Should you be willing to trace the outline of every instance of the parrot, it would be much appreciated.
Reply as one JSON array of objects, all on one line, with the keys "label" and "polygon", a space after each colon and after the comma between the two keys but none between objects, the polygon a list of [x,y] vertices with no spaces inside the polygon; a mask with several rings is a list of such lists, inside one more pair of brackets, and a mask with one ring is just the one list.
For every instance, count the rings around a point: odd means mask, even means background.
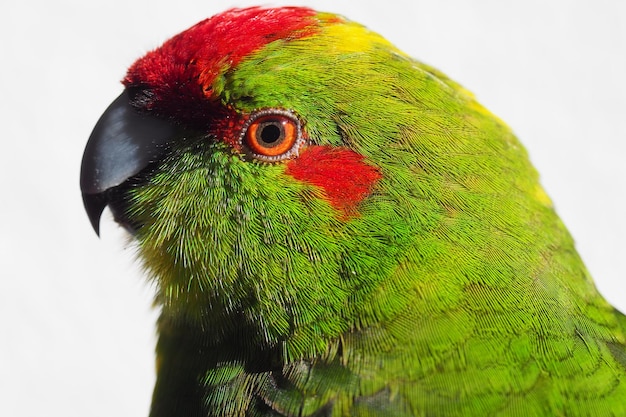
[{"label": "parrot", "polygon": [[156,377],[150,417],[251,416],[626,416],[626,318],[600,295],[527,154],[510,127],[480,104],[472,93],[436,69],[405,54],[380,35],[342,16],[302,7],[249,7],[229,9],[194,25],[132,63],[122,80],[123,90],[97,121],[83,154],[79,184],[85,209],[97,235],[103,210],[108,207],[116,223],[128,230],[148,280],[154,285],[157,310]]}]

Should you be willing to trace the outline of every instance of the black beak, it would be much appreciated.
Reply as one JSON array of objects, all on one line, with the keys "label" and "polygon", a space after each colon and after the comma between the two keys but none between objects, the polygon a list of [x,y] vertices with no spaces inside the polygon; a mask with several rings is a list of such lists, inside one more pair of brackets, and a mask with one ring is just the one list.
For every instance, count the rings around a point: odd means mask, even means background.
[{"label": "black beak", "polygon": [[80,185],[85,209],[95,232],[99,235],[99,223],[102,212],[109,202],[108,191],[120,185],[147,167],[150,163],[159,160],[166,150],[168,142],[181,130],[171,122],[138,112],[131,104],[126,90],[108,107],[96,124],[88,140],[82,160],[80,179]]}]

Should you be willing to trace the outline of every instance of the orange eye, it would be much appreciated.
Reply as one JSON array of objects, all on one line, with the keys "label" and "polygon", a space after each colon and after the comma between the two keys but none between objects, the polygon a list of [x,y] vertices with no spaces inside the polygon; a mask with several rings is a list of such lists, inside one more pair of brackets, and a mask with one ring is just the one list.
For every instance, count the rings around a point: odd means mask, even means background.
[{"label": "orange eye", "polygon": [[255,158],[266,161],[276,161],[289,158],[296,155],[299,148],[303,141],[302,136],[301,127],[299,121],[291,112],[278,109],[269,109],[260,111],[252,115],[242,131],[241,142],[252,154]]}]

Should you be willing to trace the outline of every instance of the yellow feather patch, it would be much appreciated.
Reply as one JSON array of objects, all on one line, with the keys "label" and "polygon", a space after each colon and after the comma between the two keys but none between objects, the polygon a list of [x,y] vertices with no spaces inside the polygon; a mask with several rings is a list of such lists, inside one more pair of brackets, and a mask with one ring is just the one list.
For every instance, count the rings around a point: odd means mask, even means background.
[{"label": "yellow feather patch", "polygon": [[334,49],[340,53],[356,53],[365,51],[371,48],[372,45],[376,44],[392,50],[402,56],[408,56],[399,50],[384,38],[376,33],[364,29],[363,25],[353,22],[345,22],[342,24],[337,24],[329,25],[324,28],[324,35],[336,39],[333,45]]}]

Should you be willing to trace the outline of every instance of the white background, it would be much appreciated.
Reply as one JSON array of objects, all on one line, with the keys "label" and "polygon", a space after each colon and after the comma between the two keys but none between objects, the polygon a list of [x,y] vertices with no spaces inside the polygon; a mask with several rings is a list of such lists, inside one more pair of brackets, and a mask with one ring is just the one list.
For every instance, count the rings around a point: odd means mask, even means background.
[{"label": "white background", "polygon": [[[245,1],[112,1],[23,1],[0,5],[0,127],[0,416],[147,416],[153,381],[154,312],[151,308],[151,293],[132,257],[132,248],[108,216],[103,219],[103,239],[96,238],[83,211],[78,182],[81,155],[90,131],[105,107],[121,92],[120,80],[133,60],[197,21],[232,6],[253,4]],[[315,1],[316,9],[339,12],[381,33],[406,52],[444,71],[476,94],[481,102],[508,123],[526,146],[559,213],[577,241],[578,247],[602,292],[613,303],[626,312],[626,202],[626,1],[527,0],[523,2],[487,1]],[[313,4],[293,0],[291,4]]]}]

